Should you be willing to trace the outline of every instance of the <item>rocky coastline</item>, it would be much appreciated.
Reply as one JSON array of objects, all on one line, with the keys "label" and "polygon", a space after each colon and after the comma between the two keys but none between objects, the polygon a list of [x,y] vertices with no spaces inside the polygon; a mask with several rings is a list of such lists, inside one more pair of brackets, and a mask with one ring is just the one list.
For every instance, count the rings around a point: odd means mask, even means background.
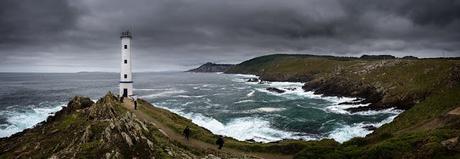
[{"label": "rocky coastline", "polygon": [[[259,81],[297,82],[301,82],[305,83],[302,88],[306,91],[312,91],[316,94],[327,96],[350,97],[362,99],[356,102],[342,104],[368,104],[367,106],[353,107],[346,110],[353,112],[394,108],[402,110],[407,110],[411,108],[416,104],[424,100],[436,91],[437,87],[445,87],[452,88],[460,82],[460,67],[457,63],[441,67],[431,66],[443,62],[442,58],[437,61],[432,59],[398,58],[393,57],[383,59],[379,56],[364,56],[360,58],[336,57],[328,57],[309,55],[269,55],[249,60],[237,65],[225,72],[231,74],[251,74],[259,76]],[[411,76],[403,74],[405,66],[407,70],[418,69],[413,72],[408,72]],[[287,59],[298,63],[283,66]],[[444,74],[429,75],[437,71],[444,72]],[[412,83],[420,81],[422,88]],[[295,67],[297,70],[285,69]],[[402,75],[404,78],[397,77]]]},{"label": "rocky coastline", "polygon": [[[385,94],[380,91],[376,88],[369,85],[365,85],[361,83],[354,83],[345,79],[320,80],[316,80],[309,77],[286,79],[281,74],[279,78],[272,76],[266,77],[263,75],[255,75],[260,77],[258,78],[251,78],[246,81],[249,82],[256,82],[260,83],[273,82],[303,82],[304,84],[302,88],[305,92],[311,91],[315,94],[324,96],[347,97],[355,98],[358,100],[351,102],[339,103],[342,104],[356,105],[363,104],[369,104],[366,106],[347,108],[346,110],[352,113],[362,111],[366,111],[373,110],[377,111],[385,109],[394,108],[398,109],[405,110],[409,109],[413,104],[415,104],[413,99],[404,99],[393,101],[383,101]],[[284,93],[284,91],[274,87],[270,87],[266,89],[271,92],[280,93]]]}]

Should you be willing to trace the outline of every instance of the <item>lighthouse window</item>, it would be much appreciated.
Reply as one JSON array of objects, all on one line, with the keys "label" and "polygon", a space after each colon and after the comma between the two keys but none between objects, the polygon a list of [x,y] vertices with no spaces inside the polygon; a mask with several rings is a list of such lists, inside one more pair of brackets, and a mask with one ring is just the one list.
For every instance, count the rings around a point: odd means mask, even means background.
[{"label": "lighthouse window", "polygon": [[127,74],[124,74],[124,78],[126,79],[127,78]]},{"label": "lighthouse window", "polygon": [[127,64],[127,60],[124,60],[124,63]]},{"label": "lighthouse window", "polygon": [[127,49],[127,45],[124,45],[124,49]]}]

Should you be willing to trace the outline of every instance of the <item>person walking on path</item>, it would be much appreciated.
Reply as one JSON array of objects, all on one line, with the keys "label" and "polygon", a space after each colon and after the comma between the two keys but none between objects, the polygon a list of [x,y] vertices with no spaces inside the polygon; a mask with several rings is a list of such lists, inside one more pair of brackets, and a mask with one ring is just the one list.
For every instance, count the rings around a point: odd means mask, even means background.
[{"label": "person walking on path", "polygon": [[135,96],[131,97],[133,98],[134,108],[134,110],[137,110],[137,97]]},{"label": "person walking on path", "polygon": [[184,129],[183,134],[186,140],[189,140],[191,134],[191,130],[189,126],[188,126]]},{"label": "person walking on path", "polygon": [[216,144],[219,146],[218,149],[222,149],[222,148],[224,144],[224,137],[221,135],[220,134],[216,142]]}]

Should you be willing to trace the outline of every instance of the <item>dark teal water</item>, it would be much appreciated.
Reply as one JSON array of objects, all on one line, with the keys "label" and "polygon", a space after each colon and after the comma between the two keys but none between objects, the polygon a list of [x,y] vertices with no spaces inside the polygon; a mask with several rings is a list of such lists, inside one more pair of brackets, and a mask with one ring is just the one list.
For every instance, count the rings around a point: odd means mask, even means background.
[{"label": "dark teal water", "polygon": [[[190,119],[197,124],[209,129],[215,133],[230,136],[242,140],[252,139],[265,142],[286,139],[300,139],[311,140],[325,138],[332,138],[342,142],[356,136],[363,136],[371,132],[362,127],[368,125],[379,126],[392,120],[399,112],[391,109],[377,112],[372,111],[351,114],[343,110],[352,105],[337,105],[341,102],[355,100],[351,98],[322,97],[311,92],[305,92],[301,89],[302,83],[273,82],[268,84],[261,84],[245,82],[251,75],[235,75],[208,73],[196,73],[169,72],[165,73],[138,73],[134,75],[134,94],[156,105],[170,110]],[[0,97],[0,137],[8,136],[14,133],[34,125],[61,108],[73,95],[84,95],[96,100],[102,96],[108,91],[118,92],[118,73],[81,73],[59,74],[19,73],[0,73],[1,84]],[[281,94],[266,91],[266,87],[275,87],[287,91]]]}]

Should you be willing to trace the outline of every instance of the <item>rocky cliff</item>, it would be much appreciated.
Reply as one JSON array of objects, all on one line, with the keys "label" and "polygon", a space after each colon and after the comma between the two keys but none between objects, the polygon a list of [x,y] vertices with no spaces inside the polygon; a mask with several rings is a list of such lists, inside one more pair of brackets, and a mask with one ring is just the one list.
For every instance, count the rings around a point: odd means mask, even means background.
[{"label": "rocky cliff", "polygon": [[229,69],[235,65],[231,64],[218,64],[207,62],[209,63],[204,64],[197,68],[186,71],[189,72],[224,72],[228,70]]}]

